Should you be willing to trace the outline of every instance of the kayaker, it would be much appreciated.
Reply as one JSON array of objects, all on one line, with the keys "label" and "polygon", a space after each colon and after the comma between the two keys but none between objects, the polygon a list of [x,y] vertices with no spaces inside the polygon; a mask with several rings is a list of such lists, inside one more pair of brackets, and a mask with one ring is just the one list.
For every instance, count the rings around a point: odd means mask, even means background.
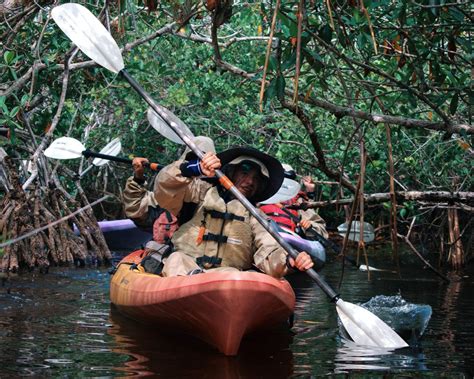
[{"label": "kayaker", "polygon": [[[292,199],[272,204],[261,204],[260,209],[281,227],[296,233],[304,238],[313,239],[316,232],[326,238],[328,237],[325,220],[319,216],[314,209],[304,209],[304,207],[297,210],[289,208],[293,205],[301,205],[310,200],[310,196],[314,196],[315,184],[310,176],[305,176],[301,179],[305,190],[300,190]],[[283,164],[285,179],[293,181],[297,178],[295,170],[289,164]]]},{"label": "kayaker", "polygon": [[223,172],[231,179],[239,191],[253,204],[268,198],[277,192],[283,180],[283,168],[278,160],[257,150],[250,148],[238,147],[219,153],[207,152],[201,160],[190,157],[185,160],[179,160],[165,167],[157,176],[154,189],[156,201],[175,214],[179,213],[184,203],[191,202],[199,204],[197,210],[191,220],[181,226],[174,234],[172,240],[175,250],[164,262],[162,276],[173,276],[193,274],[211,270],[247,270],[256,268],[274,277],[282,277],[293,267],[299,270],[306,270],[313,266],[312,258],[305,252],[301,252],[294,261],[246,209],[231,193],[223,188],[216,180],[212,183],[200,179],[215,179],[215,170],[222,168]]},{"label": "kayaker", "polygon": [[[191,219],[197,204],[189,203],[185,203],[178,217],[164,208],[160,207],[155,198],[153,191],[149,191],[149,183],[145,175],[145,163],[149,162],[147,158],[137,157],[132,160],[133,175],[127,179],[123,194],[123,203],[126,216],[132,220],[139,228],[148,232],[153,233],[153,239],[157,242],[165,244],[179,225]],[[197,136],[194,141],[201,150],[215,152],[214,142],[209,138],[204,136]],[[180,159],[185,159],[190,152],[187,148]]]}]

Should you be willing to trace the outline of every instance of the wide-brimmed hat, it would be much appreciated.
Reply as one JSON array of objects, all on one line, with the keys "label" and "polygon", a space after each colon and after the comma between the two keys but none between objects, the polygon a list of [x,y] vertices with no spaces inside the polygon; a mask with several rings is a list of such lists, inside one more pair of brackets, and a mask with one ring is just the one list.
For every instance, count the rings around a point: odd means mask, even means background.
[{"label": "wide-brimmed hat", "polygon": [[281,186],[277,192],[271,197],[260,202],[260,204],[270,204],[281,203],[293,199],[299,192],[302,186],[296,181],[285,177],[283,182]]},{"label": "wide-brimmed hat", "polygon": [[260,168],[260,172],[267,180],[263,189],[259,191],[252,199],[255,202],[260,202],[271,197],[278,191],[282,184],[284,179],[284,171],[280,162],[275,158],[256,149],[248,147],[235,147],[216,154],[220,160],[224,171],[226,166],[237,165],[243,162],[248,161],[253,163]]},{"label": "wide-brimmed hat", "polygon": [[297,176],[295,171],[291,165],[283,163],[282,166],[284,170],[284,177],[292,180],[296,179]]},{"label": "wide-brimmed hat", "polygon": [[[214,153],[216,152],[213,140],[211,138],[204,136],[197,136],[195,137],[194,137],[193,141],[199,149],[205,153],[210,152]],[[197,157],[195,153],[188,147],[186,147],[186,149],[183,154],[183,158],[188,161],[192,160],[193,159],[197,159]]]}]

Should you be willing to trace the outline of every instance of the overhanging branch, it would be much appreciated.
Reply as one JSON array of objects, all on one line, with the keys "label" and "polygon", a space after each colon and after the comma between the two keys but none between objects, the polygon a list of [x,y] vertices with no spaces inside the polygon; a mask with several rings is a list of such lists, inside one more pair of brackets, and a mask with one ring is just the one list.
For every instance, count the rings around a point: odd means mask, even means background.
[{"label": "overhanging branch", "polygon": [[[452,203],[474,204],[474,192],[460,192],[438,191],[427,191],[423,192],[419,191],[400,191],[395,193],[397,202],[414,201],[434,203],[441,203],[445,202]],[[335,205],[342,205],[351,204],[354,200],[352,197],[347,199],[331,200],[326,201],[310,202],[305,205],[306,208],[318,208]],[[368,194],[364,195],[365,202],[370,204],[379,203],[390,201],[390,193],[376,193],[372,194]]]}]

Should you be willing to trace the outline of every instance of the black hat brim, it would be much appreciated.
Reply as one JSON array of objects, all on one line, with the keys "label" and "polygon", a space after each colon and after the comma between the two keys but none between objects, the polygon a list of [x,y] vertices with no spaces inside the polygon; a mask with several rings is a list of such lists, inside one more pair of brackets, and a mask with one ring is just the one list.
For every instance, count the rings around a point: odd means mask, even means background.
[{"label": "black hat brim", "polygon": [[252,199],[256,203],[260,202],[269,198],[275,194],[280,188],[284,179],[284,170],[280,162],[275,158],[256,149],[247,147],[235,147],[216,154],[221,162],[223,168],[233,160],[241,156],[249,156],[258,160],[267,168],[269,175],[265,188],[257,193]]}]

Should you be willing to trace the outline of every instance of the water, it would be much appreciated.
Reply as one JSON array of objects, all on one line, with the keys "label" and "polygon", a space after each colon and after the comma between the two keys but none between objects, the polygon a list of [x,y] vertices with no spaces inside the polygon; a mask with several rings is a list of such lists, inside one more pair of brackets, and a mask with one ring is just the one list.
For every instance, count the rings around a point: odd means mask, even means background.
[{"label": "water", "polygon": [[[378,377],[439,377],[472,378],[474,373],[474,332],[471,321],[474,316],[474,272],[466,272],[463,281],[446,285],[432,273],[415,264],[412,268],[402,267],[403,279],[389,272],[371,272],[372,280],[367,282],[367,274],[349,267],[345,269],[341,298],[352,303],[363,303],[377,295],[399,296],[411,303],[431,305],[433,313],[423,336],[415,346],[393,352],[357,347],[339,336],[335,308],[317,286],[302,273],[289,278],[297,295],[296,320],[291,332],[283,331],[272,334],[250,336],[244,340],[238,357],[225,357],[203,343],[188,337],[164,334],[160,331],[144,327],[121,316],[110,305],[108,297],[109,283],[108,269],[52,269],[48,275],[33,274],[13,277],[0,290],[0,378],[25,376],[40,377],[117,377],[158,376],[167,378],[272,378],[335,376]],[[340,277],[340,263],[334,262],[324,268],[322,275],[333,284],[338,284]],[[377,267],[384,266],[384,261],[370,263]]]}]

